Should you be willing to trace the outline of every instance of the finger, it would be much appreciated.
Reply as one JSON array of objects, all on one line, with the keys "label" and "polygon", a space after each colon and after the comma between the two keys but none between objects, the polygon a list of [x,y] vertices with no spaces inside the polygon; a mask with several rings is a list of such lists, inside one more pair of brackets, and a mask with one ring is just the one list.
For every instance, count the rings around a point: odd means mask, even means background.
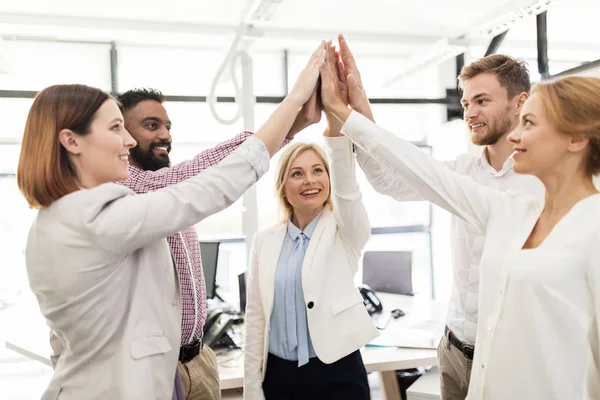
[{"label": "finger", "polygon": [[353,97],[352,92],[356,96],[366,97],[366,93],[365,93],[363,88],[360,85],[359,81],[353,74],[349,74],[347,77],[348,83],[348,89],[351,98]]},{"label": "finger", "polygon": [[353,89],[360,89],[360,87],[358,83],[358,81],[354,75],[355,74],[350,73],[349,75],[348,73],[347,80],[348,88],[352,90]]},{"label": "finger", "polygon": [[346,84],[347,83],[346,76],[343,64],[342,63],[338,57],[337,62],[337,72],[338,78],[342,84]]},{"label": "finger", "polygon": [[328,55],[330,64],[330,71],[334,76],[337,75],[337,61],[335,55],[335,48],[334,46],[330,46],[328,51]]},{"label": "finger", "polygon": [[326,62],[329,64],[331,61],[331,41],[327,41],[325,46],[326,52]]},{"label": "finger", "polygon": [[314,65],[318,67],[319,66],[323,64],[325,62],[326,54],[325,42],[323,40],[320,45],[315,52],[314,63]]},{"label": "finger", "polygon": [[313,53],[310,58],[307,64],[307,68],[318,68],[325,60],[325,55],[326,57],[324,42],[322,41],[321,43]]},{"label": "finger", "polygon": [[342,34],[338,35],[338,40],[340,48],[340,53],[345,67],[347,71],[354,73],[358,73],[358,69],[354,58],[352,52],[351,52],[347,42]]},{"label": "finger", "polygon": [[326,53],[326,57],[325,66],[326,68],[325,73],[329,76],[331,72],[331,63],[332,63],[330,47],[327,46]]}]

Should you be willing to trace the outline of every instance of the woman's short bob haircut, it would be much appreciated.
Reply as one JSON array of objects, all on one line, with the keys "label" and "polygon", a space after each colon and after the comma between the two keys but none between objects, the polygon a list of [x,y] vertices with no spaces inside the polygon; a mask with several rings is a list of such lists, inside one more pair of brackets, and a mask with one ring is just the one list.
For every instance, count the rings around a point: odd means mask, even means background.
[{"label": "woman's short bob haircut", "polygon": [[79,180],[76,171],[59,139],[59,132],[64,129],[68,129],[80,135],[86,135],[97,111],[105,101],[112,97],[99,89],[83,85],[57,85],[49,87],[38,93],[29,112],[26,123],[22,142],[17,174],[18,187],[32,208],[44,208],[64,196],[79,189]]}]

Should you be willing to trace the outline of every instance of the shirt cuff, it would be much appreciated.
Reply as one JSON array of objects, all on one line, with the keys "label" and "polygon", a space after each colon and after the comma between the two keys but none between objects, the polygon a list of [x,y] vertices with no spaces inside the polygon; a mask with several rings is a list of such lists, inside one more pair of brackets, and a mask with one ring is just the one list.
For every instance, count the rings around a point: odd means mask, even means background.
[{"label": "shirt cuff", "polygon": [[352,148],[352,141],[348,137],[344,136],[337,136],[333,137],[323,136],[324,142],[327,148],[334,150],[343,150],[347,148]]},{"label": "shirt cuff", "polygon": [[374,128],[375,124],[365,116],[353,110],[344,124],[341,129],[341,132],[348,137],[361,149],[367,154],[371,154],[377,147],[379,143],[378,136]]},{"label": "shirt cuff", "polygon": [[258,178],[262,177],[268,170],[270,157],[268,150],[262,141],[253,136],[249,136],[234,152],[244,157],[256,172]]}]

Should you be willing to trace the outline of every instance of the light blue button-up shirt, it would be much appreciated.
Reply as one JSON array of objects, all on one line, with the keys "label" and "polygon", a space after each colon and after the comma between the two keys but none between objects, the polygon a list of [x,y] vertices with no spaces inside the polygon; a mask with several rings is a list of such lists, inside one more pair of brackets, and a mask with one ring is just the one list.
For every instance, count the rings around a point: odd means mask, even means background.
[{"label": "light blue button-up shirt", "polygon": [[274,287],[274,303],[270,321],[269,344],[269,352],[274,355],[283,359],[293,361],[298,360],[298,367],[307,364],[310,358],[316,357],[308,329],[306,306],[302,286],[302,266],[307,248],[314,230],[321,215],[320,212],[308,225],[302,232],[292,221],[288,221],[287,230],[276,269]]}]

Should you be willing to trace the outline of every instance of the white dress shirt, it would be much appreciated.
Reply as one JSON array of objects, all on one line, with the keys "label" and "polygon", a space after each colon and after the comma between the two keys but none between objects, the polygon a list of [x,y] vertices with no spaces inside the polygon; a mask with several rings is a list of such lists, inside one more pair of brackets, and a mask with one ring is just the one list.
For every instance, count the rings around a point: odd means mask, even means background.
[{"label": "white dress shirt", "polygon": [[360,114],[353,111],[341,130],[368,154],[394,171],[421,196],[437,204],[463,219],[486,236],[480,266],[479,324],[477,330],[477,342],[468,399],[524,399],[531,400],[600,398],[600,359],[598,314],[600,310],[600,245],[600,193],[578,202],[556,225],[542,244],[535,249],[522,250],[545,205],[530,195],[512,191],[501,191],[480,185],[468,177],[454,173],[406,141],[377,126]]},{"label": "white dress shirt", "polygon": [[[465,221],[453,215],[451,219],[451,247],[453,275],[453,281],[447,316],[447,325],[460,340],[471,344],[475,343],[477,324],[479,285],[479,265],[485,237]],[[501,171],[496,171],[488,162],[484,149],[480,155],[468,154],[459,155],[454,161],[443,162],[448,168],[460,174],[469,176],[476,182],[482,185],[502,190],[512,189],[535,195],[542,199],[545,191],[543,185],[536,177],[516,174],[512,169],[514,161],[511,157],[506,160]],[[358,162],[374,189],[399,201],[423,200],[397,173],[381,164],[358,148],[356,152]]]}]

